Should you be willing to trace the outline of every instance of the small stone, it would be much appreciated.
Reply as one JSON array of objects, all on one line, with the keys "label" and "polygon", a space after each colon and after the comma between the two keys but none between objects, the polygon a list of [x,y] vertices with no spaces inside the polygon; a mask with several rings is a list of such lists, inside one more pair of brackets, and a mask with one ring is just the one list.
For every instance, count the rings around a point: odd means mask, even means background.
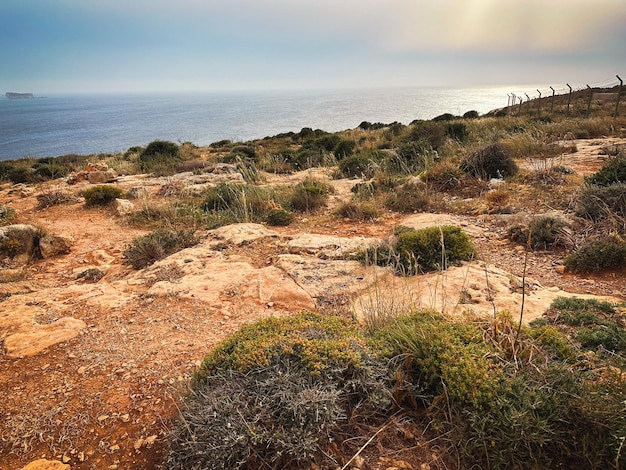
[{"label": "small stone", "polygon": [[125,414],[120,417],[120,418],[123,422],[127,422],[131,419],[130,418],[129,414]]},{"label": "small stone", "polygon": [[116,451],[120,450],[120,446],[116,444],[111,446],[110,446],[109,450],[112,452],[116,452]]},{"label": "small stone", "polygon": [[97,421],[101,423],[105,421],[109,418],[109,415],[100,415],[99,417],[98,415]]},{"label": "small stone", "polygon": [[136,451],[139,451],[141,448],[145,443],[144,439],[143,438],[139,438],[134,444],[134,447]]},{"label": "small stone", "polygon": [[560,274],[564,274],[566,269],[564,265],[563,267],[561,264],[561,266],[557,266],[555,269],[556,272]]},{"label": "small stone", "polygon": [[157,438],[157,435],[154,435],[147,437],[145,440],[146,445],[150,446],[153,445]]}]

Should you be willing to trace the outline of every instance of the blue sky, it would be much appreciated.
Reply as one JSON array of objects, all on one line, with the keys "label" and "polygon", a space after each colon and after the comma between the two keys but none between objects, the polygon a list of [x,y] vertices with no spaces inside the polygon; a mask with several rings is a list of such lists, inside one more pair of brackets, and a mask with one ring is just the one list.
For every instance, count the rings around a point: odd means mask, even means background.
[{"label": "blue sky", "polygon": [[618,74],[626,75],[626,0],[200,0],[2,0],[0,7],[0,91],[62,92],[69,91],[159,91],[410,86],[470,86],[538,83],[562,87],[566,84],[603,84]]}]

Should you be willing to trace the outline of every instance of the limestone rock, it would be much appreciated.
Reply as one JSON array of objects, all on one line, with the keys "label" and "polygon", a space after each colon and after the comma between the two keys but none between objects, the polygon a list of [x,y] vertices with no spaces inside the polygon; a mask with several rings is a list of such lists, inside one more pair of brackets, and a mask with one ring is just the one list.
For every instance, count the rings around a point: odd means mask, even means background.
[{"label": "limestone rock", "polygon": [[[238,310],[264,308],[269,304],[278,309],[297,310],[314,308],[315,305],[310,295],[285,272],[273,266],[256,268],[242,258],[228,258],[220,252],[209,249],[206,243],[183,250],[170,256],[135,274],[135,279],[126,280],[129,284],[137,283],[152,284],[147,294],[151,296],[174,296],[203,302],[221,310],[234,306]],[[176,265],[179,276],[175,281],[160,280],[159,272]]]},{"label": "limestone rock", "polygon": [[367,267],[357,261],[322,259],[312,256],[289,254],[277,256],[275,266],[281,269],[311,296],[316,299],[328,298],[334,295],[348,295],[362,291],[374,282],[378,272],[385,272],[384,268],[374,267]]},{"label": "limestone rock", "polygon": [[24,470],[69,470],[71,469],[70,465],[61,462],[56,460],[53,461],[45,459],[39,459],[32,462],[21,469]]},{"label": "limestone rock", "polygon": [[348,238],[314,234],[303,234],[288,242],[288,248],[291,253],[314,253],[323,258],[332,259],[346,259],[360,251],[380,244],[380,240],[375,238],[356,237]]},{"label": "limestone rock", "polygon": [[129,214],[135,211],[135,207],[133,203],[126,199],[122,199],[116,198],[114,204],[116,214],[120,216],[124,216]]},{"label": "limestone rock", "polygon": [[39,229],[33,225],[21,224],[15,224],[2,227],[0,227],[0,244],[3,248],[4,254],[12,256],[22,254],[31,255],[37,247],[40,234]]},{"label": "limestone rock", "polygon": [[278,237],[279,235],[276,231],[271,230],[260,224],[250,223],[242,223],[238,224],[233,224],[225,226],[212,230],[209,232],[211,236],[227,243],[235,245],[241,245],[265,238]]},{"label": "limestone rock", "polygon": [[87,173],[87,178],[90,184],[101,184],[110,183],[116,181],[118,175],[114,170],[110,169],[104,171],[92,171]]},{"label": "limestone rock", "polygon": [[39,240],[39,245],[41,256],[45,259],[61,255],[70,253],[72,246],[75,242],[74,238],[68,235],[59,234],[59,235],[47,234]]},{"label": "limestone rock", "polygon": [[49,310],[40,305],[39,301],[35,300],[35,294],[27,295],[12,296],[3,302],[3,309],[0,313],[0,340],[3,340],[3,345],[7,356],[13,358],[31,356],[40,352],[44,349],[55,344],[66,341],[76,336],[86,325],[83,321],[68,317],[63,317],[47,324],[37,324],[37,318],[44,318],[50,314]]}]

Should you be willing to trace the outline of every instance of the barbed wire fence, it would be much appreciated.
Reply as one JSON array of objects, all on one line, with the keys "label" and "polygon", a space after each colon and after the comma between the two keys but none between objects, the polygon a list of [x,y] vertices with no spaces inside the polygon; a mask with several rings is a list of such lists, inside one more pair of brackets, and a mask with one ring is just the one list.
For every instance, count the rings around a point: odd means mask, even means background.
[{"label": "barbed wire fence", "polygon": [[537,94],[532,96],[525,92],[515,92],[507,93],[508,100],[505,110],[510,115],[536,114],[538,118],[542,116],[559,114],[570,115],[578,115],[587,118],[592,115],[592,105],[594,98],[598,101],[615,103],[613,118],[619,117],[620,100],[623,93],[623,82],[619,75],[582,86],[573,87],[568,83],[566,87],[556,88],[550,86],[545,90],[536,89]]}]

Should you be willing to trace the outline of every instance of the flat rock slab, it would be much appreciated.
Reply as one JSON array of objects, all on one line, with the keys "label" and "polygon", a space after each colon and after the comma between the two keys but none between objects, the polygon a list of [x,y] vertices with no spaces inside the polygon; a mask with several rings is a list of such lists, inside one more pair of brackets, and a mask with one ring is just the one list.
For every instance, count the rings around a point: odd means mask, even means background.
[{"label": "flat rock slab", "polygon": [[256,268],[246,261],[237,257],[228,258],[220,252],[211,250],[206,243],[184,250],[156,263],[135,275],[135,281],[150,285],[146,294],[156,296],[174,296],[201,301],[216,310],[236,310],[241,307],[250,308],[271,308],[295,311],[314,308],[315,304],[311,296],[284,271],[274,266]]},{"label": "flat rock slab", "polygon": [[260,224],[250,223],[239,223],[225,226],[209,231],[209,235],[216,239],[232,245],[241,245],[265,238],[269,238],[278,237],[279,235],[276,231],[271,230]]},{"label": "flat rock slab", "polygon": [[285,272],[312,297],[316,299],[328,298],[337,295],[351,295],[366,289],[372,283],[377,272],[387,271],[382,268],[367,267],[358,261],[323,259],[309,255],[286,254],[277,256],[275,260],[275,266]]},{"label": "flat rock slab", "polygon": [[21,469],[23,470],[70,470],[70,465],[64,464],[62,462],[55,460],[53,461],[45,459],[39,459],[30,463]]},{"label": "flat rock slab", "polygon": [[361,251],[380,244],[381,240],[376,238],[356,237],[348,238],[314,234],[303,234],[289,241],[287,247],[291,253],[304,253],[315,254],[321,258],[330,259],[346,259]]},{"label": "flat rock slab", "polygon": [[[444,271],[409,277],[399,277],[389,273],[385,276],[378,276],[376,281],[354,301],[354,312],[359,319],[380,315],[394,315],[421,309],[431,309],[451,315],[458,316],[468,313],[491,316],[496,312],[509,311],[515,320],[519,318],[524,302],[523,321],[526,323],[541,316],[555,299],[559,297],[600,298],[596,296],[570,293],[555,287],[544,287],[532,279],[526,278],[526,290],[523,296],[521,279],[501,269],[475,261],[459,267],[452,267]],[[601,298],[599,299],[617,302],[617,299]]]},{"label": "flat rock slab", "polygon": [[416,230],[434,226],[440,226],[451,225],[459,227],[471,237],[479,237],[484,235],[484,229],[471,223],[468,219],[458,216],[450,214],[422,213],[419,213],[407,217],[402,220],[400,224]]},{"label": "flat rock slab", "polygon": [[42,324],[38,323],[38,318],[44,318],[50,314],[49,310],[37,302],[32,301],[32,294],[11,297],[2,303],[3,310],[0,314],[0,335],[6,355],[11,358],[33,356],[50,346],[64,342],[77,336],[86,325],[83,321],[71,317],[63,316],[49,323]]}]

